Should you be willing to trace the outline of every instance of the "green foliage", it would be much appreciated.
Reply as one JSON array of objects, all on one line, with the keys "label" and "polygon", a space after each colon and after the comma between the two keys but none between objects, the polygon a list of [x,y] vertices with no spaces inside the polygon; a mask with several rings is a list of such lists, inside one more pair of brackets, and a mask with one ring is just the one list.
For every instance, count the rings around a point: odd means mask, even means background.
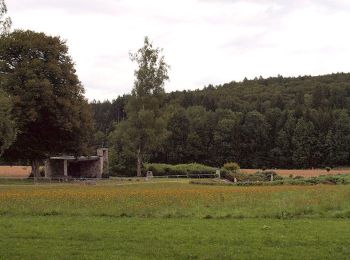
[{"label": "green foliage", "polygon": [[12,105],[13,107],[11,100],[7,94],[3,91],[0,88],[0,157],[1,157],[3,153],[13,142],[15,140],[17,131],[15,122],[11,113],[12,111]]},{"label": "green foliage", "polygon": [[169,162],[174,163],[180,163],[186,160],[190,155],[190,148],[188,144],[189,138],[190,120],[183,108],[175,110],[169,117],[167,121],[167,130],[169,134],[166,140],[166,146],[169,150],[168,159],[169,157]]},{"label": "green foliage", "polygon": [[128,145],[128,141],[129,136],[127,132],[125,132],[129,130],[123,124],[119,124],[117,129],[109,135],[109,167],[110,175],[113,176],[121,175],[124,176],[134,176],[136,171],[136,156],[134,151],[132,147]]},{"label": "green foliage", "polygon": [[[131,60],[136,62],[138,64],[138,68],[135,72],[135,77],[134,88],[132,92],[132,95],[138,98],[142,99],[146,97],[162,95],[164,94],[164,88],[163,88],[165,81],[169,79],[168,75],[168,71],[169,67],[164,60],[164,56],[161,55],[161,49],[157,48],[154,48],[148,37],[145,37],[144,42],[144,46],[135,53],[130,54]],[[148,105],[149,104],[153,106],[152,101],[148,104],[147,100],[141,100],[143,101],[138,103],[140,109]]]},{"label": "green foliage", "polygon": [[[135,53],[130,55],[132,60],[139,64],[135,72],[135,77],[134,88],[126,106],[127,120],[123,121],[117,125],[112,135],[111,146],[117,151],[122,153],[125,158],[124,162],[128,162],[130,158],[136,158],[137,176],[141,176],[141,167],[143,162],[149,153],[154,152],[159,149],[166,135],[166,123],[162,116],[162,108],[164,93],[164,84],[168,77],[168,70],[169,66],[165,63],[164,58],[161,54],[161,50],[153,47],[147,36],[144,41],[144,46]],[[125,167],[130,167],[130,165],[125,165]]]},{"label": "green foliage", "polygon": [[317,163],[313,162],[318,158],[314,158],[319,154],[318,140],[316,136],[316,131],[314,126],[312,122],[308,122],[304,119],[300,119],[296,125],[294,136],[292,142],[294,147],[293,160],[298,167],[306,166],[307,167],[312,167]]},{"label": "green foliage", "polygon": [[93,121],[90,109],[84,97],[84,89],[75,73],[74,64],[69,55],[67,45],[58,37],[53,37],[31,31],[14,31],[13,33],[2,35],[0,39],[0,77],[1,83],[0,88],[6,91],[11,97],[13,101],[13,115],[16,119],[18,130],[17,139],[5,154],[7,158],[13,160],[24,159],[32,161],[36,172],[38,161],[52,155],[63,153],[80,154],[89,154],[89,145],[93,136]]},{"label": "green foliage", "polygon": [[95,139],[95,143],[96,143],[98,147],[105,147],[107,142],[106,139],[106,138],[105,134],[101,131],[97,131],[95,134],[94,139]]},{"label": "green foliage", "polygon": [[226,170],[230,172],[236,173],[237,172],[240,170],[240,166],[235,162],[228,162],[230,163],[225,163],[223,167]]},{"label": "green foliage", "polygon": [[[213,175],[210,177],[214,177],[215,174],[217,169],[212,167],[207,166],[195,163],[187,164],[169,165],[171,164],[159,164],[154,163],[150,164],[145,164],[144,166],[144,170],[147,171],[152,171],[154,176],[165,176],[184,175],[190,177],[194,177],[194,178],[203,176],[208,175]],[[206,176],[209,177],[211,176]]]},{"label": "green foliage", "polygon": [[350,157],[350,73],[339,73],[315,77],[310,76],[291,78],[278,77],[265,79],[259,78],[215,86],[209,86],[201,90],[187,91],[180,91],[164,94],[165,112],[164,119],[166,126],[167,133],[160,143],[161,148],[147,153],[147,157],[153,162],[161,162],[173,164],[195,162],[218,167],[229,161],[237,161],[242,168],[304,168],[348,165]]},{"label": "green foliage", "polygon": [[265,170],[263,171],[259,171],[255,173],[256,176],[260,176],[263,181],[269,181],[271,180],[271,176],[273,176],[273,180],[281,180],[282,178],[282,177],[278,175],[275,171],[267,170],[269,171]]},{"label": "green foliage", "polygon": [[350,184],[350,175],[326,175],[322,176],[307,178],[303,178],[285,179],[281,180],[278,184],[297,185],[311,185],[324,184],[337,185],[341,185]]},{"label": "green foliage", "polygon": [[[350,184],[350,174],[332,175],[324,175],[316,177],[304,178],[299,176],[292,178],[293,177],[285,178],[274,174],[274,180],[270,181],[270,177],[273,172],[265,174],[265,172],[258,172],[254,174],[233,173],[229,173],[225,174],[224,178],[232,182],[224,182],[215,180],[193,181],[189,182],[192,184],[215,185],[224,186],[229,186],[233,185],[240,186],[267,186],[290,185],[316,185],[320,184],[329,185],[343,185]],[[235,178],[237,182],[233,182]]]},{"label": "green foliage", "polygon": [[10,17],[6,16],[7,12],[7,8],[6,4],[4,0],[0,0],[0,33],[1,35],[9,33],[9,32],[11,28],[12,22]]},{"label": "green foliage", "polygon": [[273,175],[273,180],[282,180],[283,178],[273,171],[259,171],[254,174],[248,174],[237,172],[230,172],[223,175],[223,179],[224,178],[231,181],[232,183],[236,179],[237,182],[248,182],[246,183],[253,182],[267,182],[271,181],[271,175]]},{"label": "green foliage", "polygon": [[[95,127],[96,131],[103,134],[102,139],[103,143],[107,143],[108,139],[108,135],[113,131],[115,123],[119,123],[126,119],[126,114],[125,107],[127,103],[128,96],[124,95],[119,97],[111,102],[107,100],[103,102],[93,100],[90,104],[96,123]],[[100,139],[96,140],[97,144],[102,140]]]}]

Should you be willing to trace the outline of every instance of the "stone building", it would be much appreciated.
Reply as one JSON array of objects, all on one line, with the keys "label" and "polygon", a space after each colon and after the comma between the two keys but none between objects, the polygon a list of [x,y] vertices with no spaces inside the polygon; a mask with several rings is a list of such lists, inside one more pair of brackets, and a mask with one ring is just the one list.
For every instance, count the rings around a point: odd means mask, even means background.
[{"label": "stone building", "polygon": [[108,148],[101,148],[97,150],[97,156],[83,156],[77,157],[71,156],[67,156],[51,157],[45,161],[45,177],[52,178],[68,177],[77,178],[100,178],[104,175],[108,175]]}]

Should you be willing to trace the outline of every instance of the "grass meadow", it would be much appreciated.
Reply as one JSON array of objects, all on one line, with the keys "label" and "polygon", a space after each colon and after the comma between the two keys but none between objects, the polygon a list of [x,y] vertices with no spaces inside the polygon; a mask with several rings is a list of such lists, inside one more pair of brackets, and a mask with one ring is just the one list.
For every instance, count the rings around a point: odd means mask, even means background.
[{"label": "grass meadow", "polygon": [[45,259],[49,258],[70,259],[108,258],[123,259],[347,259],[350,254],[350,185],[276,186],[260,186],[244,187],[192,185],[187,180],[161,181],[152,180],[148,182],[102,181],[94,185],[70,184],[51,184],[7,183],[0,184],[0,257],[4,259],[15,258],[25,259],[34,258]]}]

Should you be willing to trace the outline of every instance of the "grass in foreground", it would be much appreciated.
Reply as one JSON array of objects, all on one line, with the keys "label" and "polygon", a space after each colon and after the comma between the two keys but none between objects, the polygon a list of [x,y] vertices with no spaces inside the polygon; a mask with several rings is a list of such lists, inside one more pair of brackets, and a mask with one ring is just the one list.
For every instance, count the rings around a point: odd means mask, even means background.
[{"label": "grass in foreground", "polygon": [[158,219],[122,218],[100,217],[52,217],[6,217],[0,217],[0,254],[3,259],[17,258],[22,259],[90,259],[94,258],[103,259],[246,259],[347,259],[350,253],[349,242],[349,223],[345,220],[275,220],[264,219],[232,220]]},{"label": "grass in foreground", "polygon": [[76,184],[50,185],[0,185],[0,259],[23,258],[46,259],[50,258],[69,259],[94,258],[109,259],[113,258],[126,259],[291,259],[347,259],[349,254],[350,232],[350,185],[342,185],[236,187],[191,185],[186,183],[162,182],[156,183],[142,183],[102,182],[95,186],[88,186]]}]

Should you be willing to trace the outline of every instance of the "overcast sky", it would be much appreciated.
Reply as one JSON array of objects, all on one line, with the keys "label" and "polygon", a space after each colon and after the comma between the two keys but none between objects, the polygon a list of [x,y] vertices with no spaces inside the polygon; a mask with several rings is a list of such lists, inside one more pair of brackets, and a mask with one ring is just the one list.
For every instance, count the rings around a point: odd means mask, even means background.
[{"label": "overcast sky", "polygon": [[315,75],[337,72],[350,72],[350,1],[345,0],[197,0],[39,0],[6,0],[14,29],[29,29],[53,35],[59,35],[66,40],[70,50],[70,54],[75,62],[78,75],[86,90],[86,95],[90,100],[95,99],[102,100],[115,98],[120,95],[130,92],[133,86],[135,65],[130,61],[128,53],[142,46],[144,36],[149,36],[155,46],[163,48],[167,63],[171,66],[170,79],[165,86],[166,91],[201,88],[209,84],[220,84],[232,81],[241,81],[244,77],[251,78],[258,76],[268,77],[280,74],[284,76]]}]

